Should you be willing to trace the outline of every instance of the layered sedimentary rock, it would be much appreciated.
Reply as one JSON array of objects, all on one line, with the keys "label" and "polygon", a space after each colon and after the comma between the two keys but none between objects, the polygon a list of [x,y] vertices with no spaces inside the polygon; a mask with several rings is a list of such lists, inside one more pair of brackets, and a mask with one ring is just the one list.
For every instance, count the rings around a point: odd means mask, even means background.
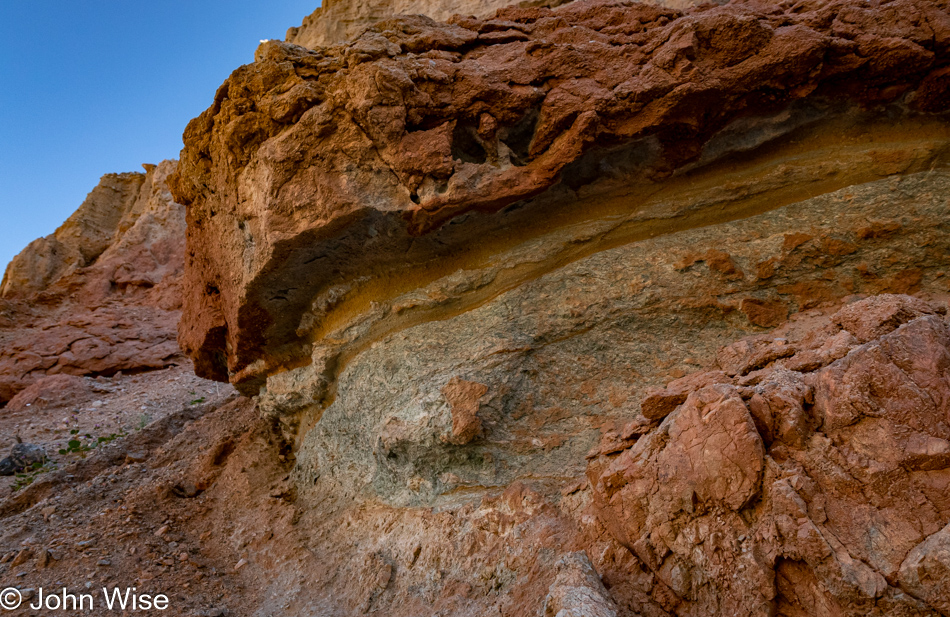
[{"label": "layered sedimentary rock", "polygon": [[[172,182],[177,199],[189,205],[190,257],[181,342],[204,374],[256,389],[267,375],[311,360],[313,334],[368,301],[383,302],[469,266],[483,263],[514,244],[598,221],[615,229],[599,231],[598,238],[642,237],[753,213],[889,175],[941,168],[945,158],[947,125],[936,113],[946,108],[947,15],[944,4],[906,2],[865,9],[839,3],[816,3],[811,11],[760,10],[743,3],[686,13],[640,5],[569,5],[560,9],[505,9],[493,20],[461,20],[447,27],[420,17],[383,22],[348,46],[324,54],[272,41],[259,48],[257,62],[237,70],[219,90],[213,106],[188,126],[179,173]],[[549,260],[568,261],[591,242],[579,238]],[[900,20],[901,12],[922,15],[917,25]]]},{"label": "layered sedimentary rock", "polygon": [[[381,21],[346,46],[313,50],[271,40],[218,90],[212,107],[189,125],[172,192],[187,207],[188,237],[180,342],[201,375],[228,381],[252,396],[293,455],[294,526],[283,542],[307,546],[310,586],[302,589],[292,567],[267,589],[260,611],[355,613],[671,615],[931,614],[945,610],[947,524],[948,333],[944,302],[950,293],[950,157],[950,5],[943,1],[765,3],[749,1],[687,9],[580,0],[558,8],[506,8],[487,20],[459,16],[444,24],[419,16]],[[260,545],[248,562],[277,567],[272,547]]]},{"label": "layered sedimentary rock", "polygon": [[184,259],[184,208],[173,201],[165,182],[177,163],[167,160],[159,165],[146,165],[146,173],[106,174],[80,207],[54,234],[34,241],[9,264],[0,289],[0,402],[5,402],[42,376],[59,374],[82,375],[141,370],[166,366],[180,355],[175,338],[181,302],[180,284]]}]

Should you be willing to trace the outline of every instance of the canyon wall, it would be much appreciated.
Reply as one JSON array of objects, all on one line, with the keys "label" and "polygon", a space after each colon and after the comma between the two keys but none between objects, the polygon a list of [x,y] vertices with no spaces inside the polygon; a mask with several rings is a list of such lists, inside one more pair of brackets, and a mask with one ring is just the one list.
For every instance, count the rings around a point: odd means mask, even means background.
[{"label": "canyon wall", "polygon": [[[381,20],[346,45],[313,50],[270,40],[218,90],[213,106],[189,124],[172,192],[188,209],[188,243],[179,341],[201,376],[229,382],[251,396],[293,453],[294,540],[313,553],[315,570],[292,569],[265,593],[295,610],[344,615],[378,611],[388,614],[703,615],[924,615],[946,610],[945,528],[950,516],[940,492],[947,482],[947,341],[950,60],[950,6],[944,1],[766,3],[742,0],[687,9],[582,0],[558,7],[508,7],[487,18],[455,16],[446,25],[420,15]],[[320,589],[297,588],[304,572]]]},{"label": "canyon wall", "polygon": [[158,165],[146,165],[146,173],[106,174],[78,209],[55,233],[34,241],[10,262],[0,287],[0,403],[4,403],[20,391],[43,376],[59,374],[80,375],[105,375],[165,367],[181,356],[175,339],[181,304],[180,285],[184,261],[185,209],[173,201],[165,182],[177,163],[168,160]]},{"label": "canyon wall", "polygon": [[[0,403],[22,393],[0,413],[0,430],[51,440],[144,410],[157,416],[78,459],[52,454],[55,468],[0,502],[0,575],[60,586],[59,581],[127,581],[150,591],[177,589],[170,614],[616,617],[950,615],[950,3],[946,0],[735,0],[725,3],[577,0],[567,3],[327,3],[282,41],[268,41],[216,91],[211,107],[187,126],[180,162],[167,161],[143,174],[107,175],[65,225],[16,257],[0,286]],[[187,355],[199,376],[233,384],[242,395],[188,374]],[[47,415],[58,428],[32,424]]]}]

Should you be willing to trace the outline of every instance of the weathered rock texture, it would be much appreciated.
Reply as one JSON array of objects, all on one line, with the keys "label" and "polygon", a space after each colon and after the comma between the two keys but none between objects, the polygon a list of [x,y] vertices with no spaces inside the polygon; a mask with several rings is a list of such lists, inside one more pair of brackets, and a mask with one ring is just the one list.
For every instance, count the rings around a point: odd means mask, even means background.
[{"label": "weathered rock texture", "polygon": [[180,354],[175,339],[181,303],[180,284],[184,258],[184,208],[173,201],[165,183],[176,162],[167,160],[159,165],[146,165],[147,173],[107,174],[80,207],[54,234],[33,242],[9,264],[0,289],[0,404],[41,377],[58,374],[81,375],[143,370],[166,366]]},{"label": "weathered rock texture", "polygon": [[213,106],[189,125],[172,191],[188,212],[188,250],[179,341],[201,375],[231,382],[251,395],[294,456],[295,539],[312,551],[319,591],[295,591],[291,575],[267,588],[262,614],[279,606],[320,613],[567,615],[927,615],[943,609],[947,512],[944,506],[946,426],[948,257],[950,5],[942,1],[760,3],[748,0],[687,10],[582,0],[557,8],[506,8],[490,19],[454,18],[448,26],[420,16],[381,21],[347,45],[313,51],[272,40],[218,90]]},{"label": "weathered rock texture", "polygon": [[[497,10],[514,5],[522,8],[541,7],[552,8],[566,4],[573,0],[525,0],[519,3],[506,0],[363,0],[356,1],[341,0],[328,0],[303,20],[301,26],[287,29],[286,42],[312,49],[342,44],[351,41],[378,22],[400,15],[423,15],[439,21],[446,21],[456,15],[489,18],[493,16]],[[704,3],[699,0],[647,0],[646,4],[682,9]],[[712,4],[723,4],[722,0],[715,0]]]},{"label": "weathered rock texture", "polygon": [[[145,582],[192,585],[176,611],[242,615],[648,617],[731,615],[931,616],[950,612],[950,339],[946,300],[950,297],[949,4],[943,0],[752,2],[689,9],[579,0],[558,8],[507,8],[491,19],[455,18],[449,26],[421,16],[381,21],[350,44],[315,50],[269,41],[219,89],[212,107],[188,126],[179,171],[168,181],[188,214],[181,343],[202,375],[230,381],[252,397],[225,401],[209,384],[195,401],[177,402],[193,382],[174,385],[163,419],[0,503],[0,553],[29,564],[34,548],[78,543],[81,530],[102,541],[96,552]],[[9,421],[88,397],[136,378],[81,379],[53,375],[12,400]],[[111,504],[81,529],[44,525],[63,506],[71,515],[98,498]],[[90,576],[81,557],[38,574],[50,585],[64,570]],[[160,283],[129,295],[151,303]],[[98,273],[110,248],[81,273]],[[118,394],[103,407],[125,407]]]},{"label": "weathered rock texture", "polygon": [[[652,597],[676,614],[783,615],[919,615],[948,610],[950,574],[946,540],[950,510],[945,491],[950,478],[950,332],[944,310],[906,296],[879,296],[850,305],[800,341],[761,337],[744,340],[720,350],[720,366],[731,379],[721,384],[721,372],[709,377],[707,386],[695,375],[685,401],[644,434],[593,458],[588,469],[596,509],[606,528],[657,578]],[[777,345],[786,348],[780,355],[768,350]],[[731,361],[741,357],[741,368]]]},{"label": "weathered rock texture", "polygon": [[[309,362],[315,339],[369,302],[380,303],[462,269],[478,266],[513,244],[598,221],[602,228],[594,238],[576,238],[548,259],[551,268],[607,238],[644,237],[775,208],[810,196],[889,175],[941,168],[946,160],[947,124],[937,113],[945,110],[950,29],[946,2],[904,0],[878,6],[818,1],[788,7],[744,2],[686,12],[634,4],[573,3],[558,9],[503,9],[494,20],[458,19],[450,26],[419,17],[382,21],[346,47],[314,52],[273,40],[260,46],[257,63],[238,69],[217,92],[214,105],[188,126],[179,172],[171,181],[177,200],[188,205],[190,248],[180,341],[203,375],[231,381],[254,393],[268,375]],[[761,324],[777,320],[776,306],[760,298],[745,305]]]}]

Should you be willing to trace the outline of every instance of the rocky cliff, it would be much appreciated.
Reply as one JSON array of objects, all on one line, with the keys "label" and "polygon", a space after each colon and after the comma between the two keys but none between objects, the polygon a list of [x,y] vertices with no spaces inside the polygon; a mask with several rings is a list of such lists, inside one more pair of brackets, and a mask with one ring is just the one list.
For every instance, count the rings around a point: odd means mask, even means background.
[{"label": "rocky cliff", "polygon": [[[92,305],[67,290],[99,289],[94,311],[162,310],[179,321],[178,342],[199,375],[235,385],[244,396],[178,373],[36,385],[10,404],[0,426],[23,427],[30,403],[60,408],[104,390],[86,412],[126,406],[129,388],[162,390],[160,419],[0,502],[0,575],[30,572],[44,582],[127,573],[139,585],[190,590],[175,600],[177,614],[608,617],[950,615],[950,277],[950,4],[945,0],[816,0],[665,6],[598,0],[576,0],[562,6],[464,7],[446,23],[419,15],[391,18],[369,5],[326,5],[285,42],[268,41],[218,89],[211,107],[187,126],[180,162],[116,184],[112,207],[93,208],[21,257],[2,289],[18,312],[51,299],[30,333],[53,331],[51,316],[87,315]],[[169,223],[118,232],[147,188]],[[118,255],[136,255],[135,284],[119,285]],[[83,526],[67,523],[89,501],[103,506]],[[18,374],[29,345],[20,354],[1,374]],[[86,258],[84,246],[109,246]]]},{"label": "rocky cliff", "polygon": [[[523,7],[545,7],[552,8],[566,4],[573,0],[525,0],[519,3],[506,0],[377,0],[343,1],[327,0],[311,14],[305,17],[301,25],[287,30],[286,42],[309,48],[325,47],[338,45],[351,41],[378,22],[400,15],[422,15],[445,22],[455,15],[489,18],[498,10],[513,5]],[[697,0],[648,0],[646,4],[681,9],[704,3]],[[709,4],[722,4],[723,0],[717,0]]]},{"label": "rocky cliff", "polygon": [[[744,1],[685,10],[637,4],[579,1],[557,8],[511,7],[489,18],[453,17],[447,25],[419,16],[380,21],[347,45],[312,50],[271,40],[218,90],[213,106],[189,125],[172,191],[188,210],[188,251],[180,342],[202,376],[229,381],[258,402],[296,453],[294,479],[303,537],[329,565],[320,604],[409,615],[440,598],[449,614],[538,614],[547,593],[547,614],[794,614],[824,605],[833,614],[927,614],[943,602],[930,573],[914,584],[906,573],[912,551],[943,564],[922,542],[936,543],[950,517],[917,482],[944,482],[943,441],[946,325],[936,306],[905,300],[866,301],[850,311],[887,314],[873,325],[805,327],[835,306],[880,292],[946,297],[950,10],[947,3],[906,0],[880,4],[826,1],[779,4]],[[338,550],[324,520],[389,531]],[[378,563],[379,588],[344,589],[331,582],[367,562]],[[887,411],[894,391],[911,380],[933,404],[905,412]],[[558,586],[579,588],[593,567],[608,585],[583,588],[597,608],[575,609]],[[880,385],[869,358],[886,346],[892,378]],[[910,501],[934,503],[929,519],[901,508]],[[728,343],[779,326],[790,331]],[[915,326],[877,341],[906,320]]]},{"label": "rocky cliff", "polygon": [[45,375],[110,375],[119,371],[136,371],[164,367],[180,356],[175,339],[181,301],[180,284],[184,259],[184,208],[173,201],[165,182],[177,163],[168,160],[158,165],[146,165],[146,173],[106,174],[79,208],[55,233],[30,243],[8,266],[0,288],[0,403],[4,403],[16,393]]}]

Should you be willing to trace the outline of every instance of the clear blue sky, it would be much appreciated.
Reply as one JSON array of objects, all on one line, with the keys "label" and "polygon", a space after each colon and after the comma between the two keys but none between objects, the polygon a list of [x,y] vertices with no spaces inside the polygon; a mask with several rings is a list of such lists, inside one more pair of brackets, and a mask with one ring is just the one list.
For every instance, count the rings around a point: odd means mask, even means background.
[{"label": "clear blue sky", "polygon": [[276,2],[241,0],[164,0],[156,3],[127,0],[0,0],[0,276],[11,258],[32,240],[53,232],[78,206],[104,173],[142,170],[141,165],[179,156],[182,133],[188,121],[210,105],[216,89],[235,67],[251,62],[260,39],[284,38],[287,27],[299,25],[303,17],[319,6],[319,0],[284,0]]}]

